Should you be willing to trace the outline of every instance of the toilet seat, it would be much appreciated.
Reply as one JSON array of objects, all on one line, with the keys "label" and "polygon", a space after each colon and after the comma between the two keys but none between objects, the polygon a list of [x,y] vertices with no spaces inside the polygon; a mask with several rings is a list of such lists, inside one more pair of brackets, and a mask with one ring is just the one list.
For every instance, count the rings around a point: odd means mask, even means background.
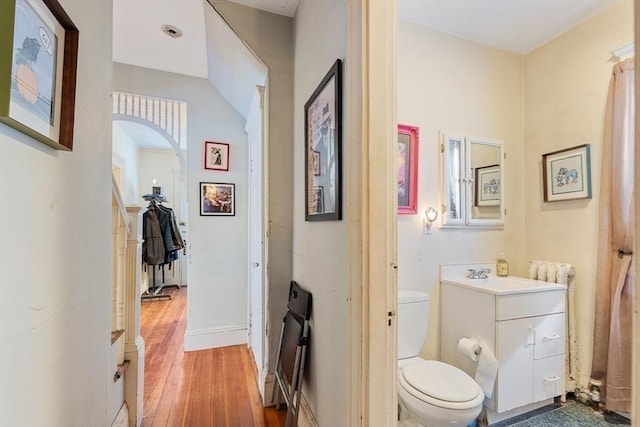
[{"label": "toilet seat", "polygon": [[417,399],[432,405],[448,409],[468,409],[480,405],[484,399],[484,395],[479,385],[463,371],[453,366],[437,361],[418,360],[403,367],[400,372],[399,379],[400,386]]}]

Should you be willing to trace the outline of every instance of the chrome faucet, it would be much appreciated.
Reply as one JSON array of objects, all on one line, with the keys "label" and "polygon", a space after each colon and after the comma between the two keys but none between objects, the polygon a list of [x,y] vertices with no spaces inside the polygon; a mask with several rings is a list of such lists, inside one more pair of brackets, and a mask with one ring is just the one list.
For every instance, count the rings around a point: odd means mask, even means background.
[{"label": "chrome faucet", "polygon": [[469,279],[483,279],[488,278],[488,273],[491,273],[491,269],[486,268],[482,268],[482,269],[476,271],[475,269],[469,269],[467,270]]}]

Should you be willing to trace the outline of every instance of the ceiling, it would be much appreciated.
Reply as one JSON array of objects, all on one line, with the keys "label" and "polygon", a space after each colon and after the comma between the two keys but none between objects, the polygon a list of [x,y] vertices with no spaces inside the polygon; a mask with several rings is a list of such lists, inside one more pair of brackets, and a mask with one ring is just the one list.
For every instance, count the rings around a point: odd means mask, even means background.
[{"label": "ceiling", "polygon": [[458,36],[485,45],[519,54],[526,54],[615,3],[619,1],[633,1],[630,0],[457,0],[398,0],[398,17],[400,21],[406,21]]},{"label": "ceiling", "polygon": [[[205,0],[114,0],[113,13],[113,61],[201,78],[206,78],[239,113],[246,118],[255,92],[255,86],[264,84],[265,68]],[[616,2],[633,0],[398,0],[398,20],[425,26],[482,44],[519,54],[525,54],[559,35]],[[247,6],[290,17],[294,16],[298,0],[229,0]],[[161,26],[169,23],[183,31],[183,37],[173,39],[161,31]],[[161,137],[155,140],[146,134],[141,146],[170,148]],[[132,134],[132,140],[140,137]]]}]

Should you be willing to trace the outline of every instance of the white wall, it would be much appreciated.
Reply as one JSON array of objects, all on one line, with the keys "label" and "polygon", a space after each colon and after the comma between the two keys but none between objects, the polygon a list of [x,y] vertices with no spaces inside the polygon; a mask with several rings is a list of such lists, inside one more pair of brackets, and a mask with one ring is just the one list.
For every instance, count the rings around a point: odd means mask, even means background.
[{"label": "white wall", "polygon": [[[121,64],[114,64],[114,89],[122,91],[172,99],[188,101],[187,196],[189,204],[189,218],[188,222],[190,243],[187,328],[184,347],[188,350],[193,350],[231,344],[219,340],[230,336],[246,340],[247,300],[247,186],[248,179],[247,139],[242,118],[205,79],[191,77]],[[235,183],[236,199],[236,215],[229,217],[199,216],[199,182]],[[230,164],[228,172],[205,170],[203,158],[205,140],[230,143]]]},{"label": "white wall", "polygon": [[[578,369],[582,386],[587,385],[591,370],[594,309],[599,191],[605,105],[609,81],[613,64],[609,61],[610,51],[633,40],[633,2],[621,2],[529,54],[525,57],[525,174],[528,178],[523,182],[525,210],[525,241],[524,260],[545,259],[572,263],[576,269],[577,303],[577,322],[579,354]],[[591,145],[591,178],[593,195],[592,199],[544,203],[543,198],[541,158],[543,154],[587,143]]]},{"label": "white wall", "polygon": [[[517,55],[486,47],[442,33],[401,21],[398,30],[398,123],[419,126],[418,215],[398,215],[398,288],[430,292],[431,298],[428,335],[423,353],[427,358],[439,358],[439,319],[438,266],[442,264],[494,262],[501,252],[505,252],[514,274],[522,270],[523,220],[522,196],[523,130],[522,58]],[[463,230],[434,228],[433,235],[423,235],[422,214],[429,205],[439,210],[441,190],[440,155],[440,131],[456,132],[465,135],[498,139],[503,142],[507,158],[505,162],[505,206],[508,212],[505,218],[504,230]]]},{"label": "white wall", "polygon": [[120,190],[123,200],[126,205],[141,205],[142,201],[140,198],[138,180],[138,148],[135,142],[131,140],[129,136],[121,129],[116,120],[113,124],[113,154],[124,161],[124,167],[121,165],[121,186]]},{"label": "white wall", "polygon": [[[346,3],[342,1],[322,1],[304,0],[299,3],[294,22],[295,75],[294,80],[294,138],[297,142],[294,146],[294,202],[293,279],[313,294],[309,372],[305,379],[303,391],[320,425],[333,426],[345,425],[347,418],[347,324],[347,270],[346,266],[347,228],[346,221],[305,222],[304,150],[305,132],[304,105],[338,57],[344,61],[346,54],[346,40],[347,14]],[[349,206],[343,195],[343,218],[347,218]],[[349,142],[344,139],[348,133],[347,125],[342,125],[343,147]],[[331,23],[331,31],[325,31],[327,21]],[[343,98],[347,91],[343,78]]]},{"label": "white wall", "polygon": [[265,108],[268,119],[265,127],[266,147],[266,167],[268,175],[268,208],[269,234],[265,249],[268,257],[267,278],[268,282],[267,309],[267,359],[270,373],[274,368],[277,348],[282,319],[286,311],[289,283],[292,278],[293,192],[293,64],[292,41],[292,18],[270,13],[224,0],[211,0],[217,10],[242,38],[268,69],[265,102]]},{"label": "white wall", "polygon": [[[138,167],[138,175],[139,179],[138,184],[140,194],[138,194],[139,204],[147,204],[140,196],[147,194],[152,193],[152,187],[157,186],[161,187],[163,195],[167,198],[167,202],[163,204],[175,210],[179,203],[179,198],[175,183],[176,176],[179,176],[180,170],[180,165],[175,151],[171,148],[163,149],[153,149],[143,148],[139,150]],[[152,184],[155,178],[157,184]]]},{"label": "white wall", "polygon": [[111,54],[112,2],[108,0],[93,2],[81,0],[61,0],[61,4],[80,30],[74,140],[74,152],[56,151],[0,123],[0,181],[2,196],[0,204],[0,231],[6,243],[0,250],[1,291],[0,308],[0,421],[2,425],[20,427],[59,425],[73,427],[100,426],[110,425],[114,415],[107,407],[107,391],[116,367],[107,364],[110,346],[111,234]]}]

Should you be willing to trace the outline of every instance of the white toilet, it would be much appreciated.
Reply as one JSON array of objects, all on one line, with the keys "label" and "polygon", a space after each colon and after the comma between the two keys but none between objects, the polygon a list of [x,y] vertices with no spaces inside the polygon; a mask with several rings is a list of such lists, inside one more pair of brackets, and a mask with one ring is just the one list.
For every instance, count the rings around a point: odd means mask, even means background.
[{"label": "white toilet", "polygon": [[401,419],[405,416],[402,412],[407,410],[415,421],[426,427],[453,426],[468,426],[479,414],[482,408],[484,397],[483,391],[476,381],[460,369],[442,362],[424,360],[418,356],[426,336],[429,312],[429,295],[421,292],[405,290],[398,290],[398,388],[401,405]]}]

